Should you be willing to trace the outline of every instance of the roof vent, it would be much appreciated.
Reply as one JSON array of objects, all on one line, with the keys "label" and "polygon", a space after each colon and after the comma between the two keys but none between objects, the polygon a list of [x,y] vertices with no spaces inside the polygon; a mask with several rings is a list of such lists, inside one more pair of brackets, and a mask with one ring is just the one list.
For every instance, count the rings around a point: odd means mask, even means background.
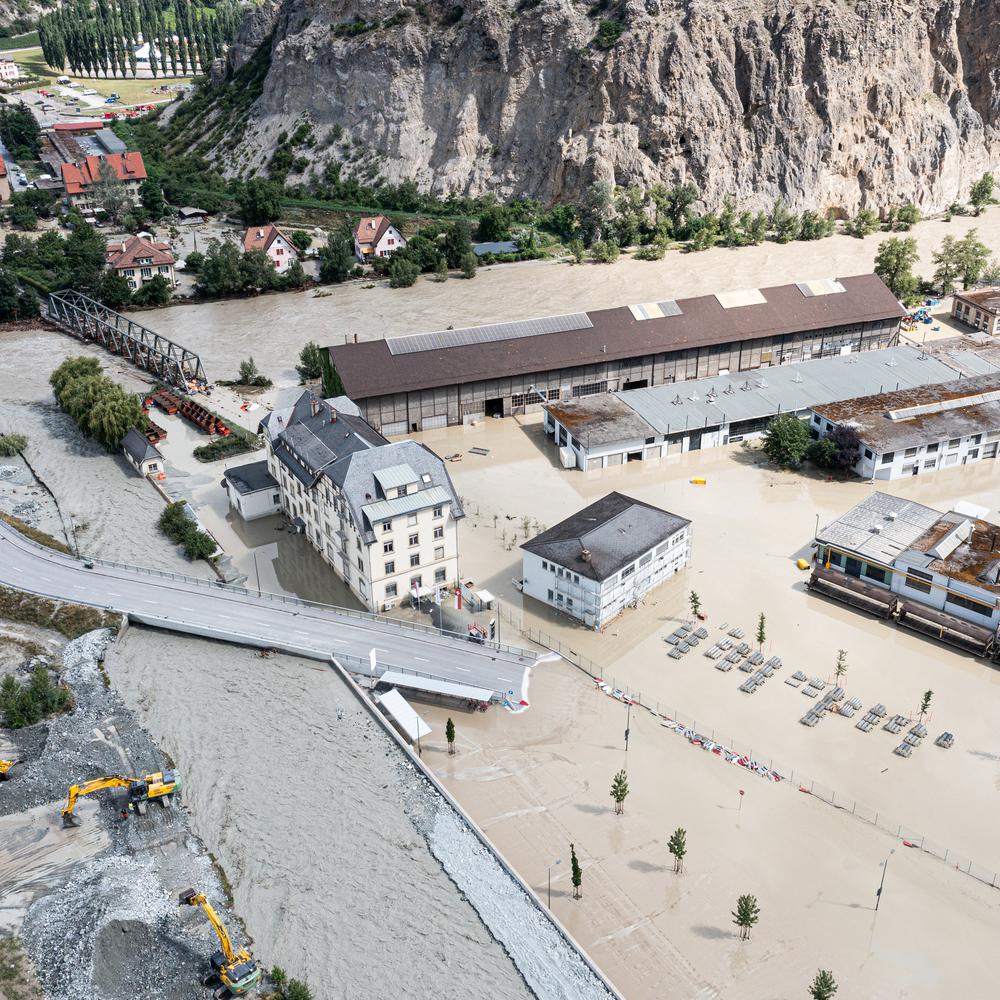
[{"label": "roof vent", "polygon": [[731,395],[735,394],[735,387],[730,382],[724,390],[723,389],[724,394]]},{"label": "roof vent", "polygon": [[897,520],[898,514],[894,511],[890,511],[886,516],[888,520],[893,521]]},{"label": "roof vent", "polygon": [[876,534],[876,535],[880,534],[881,530],[880,526],[875,525],[870,529],[872,534]]},{"label": "roof vent", "polygon": [[581,550],[580,556],[581,560],[589,563],[591,560],[591,551],[585,548]]}]

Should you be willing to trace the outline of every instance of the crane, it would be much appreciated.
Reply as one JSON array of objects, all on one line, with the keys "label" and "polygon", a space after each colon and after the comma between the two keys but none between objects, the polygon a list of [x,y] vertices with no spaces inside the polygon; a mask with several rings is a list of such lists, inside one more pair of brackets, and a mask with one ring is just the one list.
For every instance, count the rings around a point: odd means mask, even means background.
[{"label": "crane", "polygon": [[63,826],[68,827],[80,825],[73,814],[77,798],[108,788],[124,788],[128,790],[129,805],[135,807],[140,814],[144,813],[145,802],[155,798],[165,805],[173,794],[180,786],[180,778],[174,770],[165,771],[147,774],[144,778],[134,778],[119,776],[109,776],[95,779],[82,784],[76,784],[70,787],[66,804],[62,811]]},{"label": "crane", "polygon": [[219,939],[221,950],[214,952],[211,957],[212,972],[202,985],[212,985],[216,982],[222,983],[213,996],[220,998],[245,995],[260,982],[261,972],[259,964],[245,947],[234,949],[230,936],[218,915],[204,894],[191,887],[180,894],[179,905],[201,906],[212,925]]},{"label": "crane", "polygon": [[8,773],[13,767],[21,762],[18,760],[10,760],[0,759],[0,781],[7,780]]}]

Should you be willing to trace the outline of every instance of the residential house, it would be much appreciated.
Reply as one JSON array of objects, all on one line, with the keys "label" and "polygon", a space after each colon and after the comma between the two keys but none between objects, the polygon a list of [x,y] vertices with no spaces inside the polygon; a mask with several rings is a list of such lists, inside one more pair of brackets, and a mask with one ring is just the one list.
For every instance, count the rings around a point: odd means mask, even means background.
[{"label": "residential house", "polygon": [[19,68],[13,56],[9,55],[0,57],[0,82],[10,83],[19,79]]},{"label": "residential house", "polygon": [[995,288],[958,292],[953,297],[951,316],[976,329],[995,336],[1000,334],[1000,288]]},{"label": "residential house", "polygon": [[298,258],[298,253],[293,243],[272,223],[265,226],[248,228],[245,232],[243,238],[243,245],[244,253],[259,249],[266,254],[278,272],[285,272]]},{"label": "residential house", "polygon": [[281,512],[281,493],[278,483],[269,473],[266,459],[225,470],[223,484],[229,498],[230,505],[246,522]]},{"label": "residential house", "polygon": [[628,606],[638,606],[650,591],[689,563],[691,547],[690,521],[615,491],[521,545],[522,551],[523,593],[566,613],[594,629],[602,629]]},{"label": "residential house", "polygon": [[134,205],[140,204],[140,186],[147,176],[141,152],[126,152],[120,154],[90,155],[79,163],[64,163],[60,166],[66,202],[85,215],[100,210],[101,206],[94,196],[94,186],[102,180],[102,166],[110,167],[115,177],[124,184],[130,201]]},{"label": "residential house", "polygon": [[6,161],[0,156],[0,203],[5,203],[10,201],[11,197],[11,189]]},{"label": "residential house", "polygon": [[363,263],[368,262],[377,257],[388,257],[398,250],[406,247],[407,242],[388,218],[383,215],[370,217],[361,217],[354,230],[355,257]]},{"label": "residential house", "polygon": [[887,480],[927,474],[941,469],[997,459],[1000,446],[1000,373],[995,373],[873,395],[812,407],[809,424],[819,436],[827,436],[836,428],[850,429],[859,439],[858,457],[852,469],[862,478]]},{"label": "residential house", "polygon": [[107,266],[126,279],[130,288],[134,290],[158,275],[162,276],[172,288],[176,285],[174,268],[175,258],[168,244],[151,240],[141,236],[132,236],[124,241],[107,244]]},{"label": "residential house", "polygon": [[122,451],[130,465],[142,476],[153,474],[162,474],[164,467],[163,456],[155,446],[149,442],[139,430],[133,427],[128,432],[121,443]]},{"label": "residential house", "polygon": [[279,486],[283,511],[364,605],[374,612],[387,610],[404,598],[431,593],[459,580],[458,521],[465,515],[443,461],[426,446],[409,440],[390,443],[364,420],[350,402],[339,398],[324,401],[306,391],[290,406],[274,410],[261,421],[269,472]]}]

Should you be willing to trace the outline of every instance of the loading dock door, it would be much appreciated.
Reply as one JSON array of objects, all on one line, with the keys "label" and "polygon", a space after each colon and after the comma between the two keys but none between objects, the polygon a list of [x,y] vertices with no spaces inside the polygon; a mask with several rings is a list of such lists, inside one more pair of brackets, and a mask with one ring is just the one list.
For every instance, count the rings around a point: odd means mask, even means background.
[{"label": "loading dock door", "polygon": [[502,417],[504,414],[504,402],[503,398],[485,399],[485,413],[486,417]]},{"label": "loading dock door", "polygon": [[624,382],[623,389],[627,391],[628,390],[644,388],[648,388],[648,379],[637,379],[639,380],[627,381]]}]

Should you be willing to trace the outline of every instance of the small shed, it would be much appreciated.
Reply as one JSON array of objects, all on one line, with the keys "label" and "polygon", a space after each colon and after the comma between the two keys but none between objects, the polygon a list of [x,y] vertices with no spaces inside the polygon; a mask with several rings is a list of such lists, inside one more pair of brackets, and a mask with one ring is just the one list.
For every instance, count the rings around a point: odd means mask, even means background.
[{"label": "small shed", "polygon": [[226,469],[222,484],[227,491],[231,507],[246,521],[268,516],[280,512],[281,508],[280,486],[268,470],[266,460]]},{"label": "small shed", "polygon": [[181,224],[200,224],[206,222],[206,211],[196,207],[190,206],[184,206],[177,210],[179,220]]},{"label": "small shed", "polygon": [[122,450],[128,462],[140,475],[161,474],[164,469],[164,459],[159,450],[147,440],[137,428],[132,427],[121,442]]}]

